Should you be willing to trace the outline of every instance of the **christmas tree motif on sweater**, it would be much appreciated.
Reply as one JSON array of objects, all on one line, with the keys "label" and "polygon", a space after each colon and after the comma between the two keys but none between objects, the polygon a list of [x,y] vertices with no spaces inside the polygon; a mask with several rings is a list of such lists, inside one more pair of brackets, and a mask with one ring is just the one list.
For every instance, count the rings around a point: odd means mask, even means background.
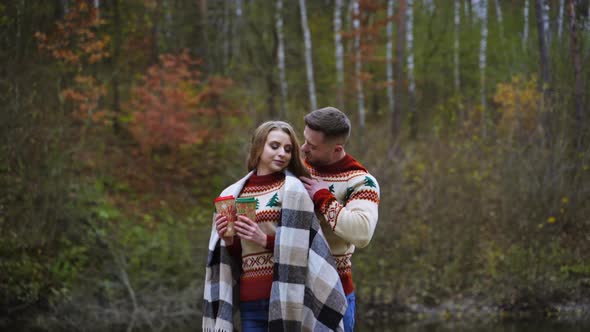
[{"label": "christmas tree motif on sweater", "polygon": [[335,192],[334,185],[332,185],[334,184],[330,185],[328,189],[329,189],[329,190],[333,195]]},{"label": "christmas tree motif on sweater", "polygon": [[364,184],[369,187],[376,188],[376,184],[375,183],[371,178],[367,176],[366,178],[365,176]]},{"label": "christmas tree motif on sweater", "polygon": [[346,190],[345,199],[345,201],[348,201],[350,197],[354,190],[354,188],[350,187],[349,186]]},{"label": "christmas tree motif on sweater", "polygon": [[279,194],[275,193],[266,205],[266,207],[273,207],[278,206],[278,195]]},{"label": "christmas tree motif on sweater", "polygon": [[256,208],[257,211],[259,208],[259,199],[257,198],[255,198],[256,204],[255,208]]}]

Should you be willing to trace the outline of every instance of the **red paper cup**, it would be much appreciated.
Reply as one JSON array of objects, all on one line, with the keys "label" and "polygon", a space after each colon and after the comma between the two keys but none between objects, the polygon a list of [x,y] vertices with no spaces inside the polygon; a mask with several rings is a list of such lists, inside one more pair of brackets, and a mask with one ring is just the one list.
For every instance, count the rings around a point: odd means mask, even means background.
[{"label": "red paper cup", "polygon": [[227,228],[224,236],[234,236],[235,232],[234,223],[236,219],[236,213],[235,200],[234,196],[222,196],[215,199],[214,201],[217,213],[226,216],[228,220]]}]

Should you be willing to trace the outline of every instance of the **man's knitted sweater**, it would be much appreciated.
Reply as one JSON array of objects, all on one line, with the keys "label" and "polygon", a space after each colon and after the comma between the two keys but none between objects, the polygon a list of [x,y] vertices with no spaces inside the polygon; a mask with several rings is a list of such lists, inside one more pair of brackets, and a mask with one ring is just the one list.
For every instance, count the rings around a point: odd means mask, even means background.
[{"label": "man's knitted sweater", "polygon": [[253,174],[248,179],[239,197],[246,198],[256,198],[256,222],[260,228],[267,236],[267,246],[263,247],[251,241],[234,238],[234,245],[229,248],[233,255],[241,255],[242,271],[240,278],[240,301],[253,301],[265,299],[269,299],[273,278],[273,252],[277,225],[281,217],[282,195],[281,189],[285,182],[285,174],[281,172],[260,176]]},{"label": "man's knitted sweater", "polygon": [[307,165],[313,177],[322,179],[328,183],[330,189],[323,189],[316,192],[313,198],[316,213],[321,221],[321,226],[336,261],[339,274],[346,294],[350,294],[354,289],[351,259],[356,247],[365,247],[371,241],[378,219],[378,207],[380,199],[380,190],[376,179],[359,163],[353,158],[347,154],[343,159],[331,165],[314,167]]}]

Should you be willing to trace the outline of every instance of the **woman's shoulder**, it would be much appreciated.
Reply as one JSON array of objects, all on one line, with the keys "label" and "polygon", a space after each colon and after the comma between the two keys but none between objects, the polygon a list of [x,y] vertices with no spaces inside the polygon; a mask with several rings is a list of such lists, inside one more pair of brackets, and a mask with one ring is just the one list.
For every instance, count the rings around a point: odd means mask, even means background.
[{"label": "woman's shoulder", "polygon": [[220,196],[226,196],[233,195],[235,196],[239,194],[244,185],[247,180],[253,173],[252,171],[247,173],[244,177],[225,188],[219,195]]},{"label": "woman's shoulder", "polygon": [[285,171],[286,176],[285,179],[285,188],[289,190],[296,191],[301,191],[306,192],[306,190],[304,186],[302,181],[295,175],[291,172],[289,171]]}]

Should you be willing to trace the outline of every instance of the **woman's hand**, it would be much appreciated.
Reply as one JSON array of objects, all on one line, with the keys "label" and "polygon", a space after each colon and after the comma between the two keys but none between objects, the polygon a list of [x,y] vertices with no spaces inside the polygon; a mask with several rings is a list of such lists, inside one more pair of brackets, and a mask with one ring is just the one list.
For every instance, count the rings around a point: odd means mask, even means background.
[{"label": "woman's hand", "polygon": [[233,243],[233,236],[225,236],[225,234],[227,230],[228,221],[226,216],[219,214],[217,214],[215,218],[215,222],[216,230],[219,236],[219,237],[223,239],[227,245],[232,245]]},{"label": "woman's hand", "polygon": [[256,223],[247,217],[243,215],[239,215],[237,220],[234,225],[238,236],[243,239],[249,240],[254,242],[258,244],[263,247],[266,247],[267,241],[267,236],[260,228],[257,223]]}]

